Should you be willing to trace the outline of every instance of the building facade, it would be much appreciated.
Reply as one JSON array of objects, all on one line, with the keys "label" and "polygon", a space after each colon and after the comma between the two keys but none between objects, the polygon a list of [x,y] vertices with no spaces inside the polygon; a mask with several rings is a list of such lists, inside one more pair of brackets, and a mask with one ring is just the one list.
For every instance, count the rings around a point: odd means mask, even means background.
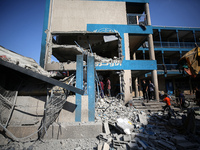
[{"label": "building facade", "polygon": [[[146,73],[150,73],[155,86],[156,94],[156,99],[159,99],[158,94],[157,67],[154,50],[153,39],[153,28],[151,25],[148,0],[115,0],[117,1],[110,0],[88,1],[50,0],[46,0],[46,14],[44,25],[44,29],[43,38],[40,63],[46,70],[51,71],[70,71],[68,72],[76,71],[76,55],[80,55],[84,52],[91,53],[95,56],[95,68],[99,77],[104,81],[108,77],[110,77],[112,88],[112,95],[114,96],[118,93],[122,93],[124,101],[127,102],[132,98],[133,84],[138,82],[137,77],[145,74]],[[136,53],[141,46],[147,39],[148,43],[148,48],[149,60],[136,60]],[[56,58],[56,63],[52,60]]]}]

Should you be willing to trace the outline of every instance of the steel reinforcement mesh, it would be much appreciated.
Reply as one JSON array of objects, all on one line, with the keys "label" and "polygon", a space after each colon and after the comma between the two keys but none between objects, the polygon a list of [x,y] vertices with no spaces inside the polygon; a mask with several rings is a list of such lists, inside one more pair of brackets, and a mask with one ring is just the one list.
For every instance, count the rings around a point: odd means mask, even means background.
[{"label": "steel reinforcement mesh", "polygon": [[0,122],[4,127],[8,127],[7,126],[12,113],[16,100],[17,95],[17,91],[10,91],[3,89],[5,88],[0,87]]},{"label": "steel reinforcement mesh", "polygon": [[[64,104],[65,104],[68,94],[69,91],[66,90],[58,86],[54,86],[49,92],[49,96],[47,98],[45,105],[44,113],[43,118],[41,122],[40,129],[39,127],[38,137],[39,139],[43,138],[50,125],[54,122],[55,122],[58,117],[60,112],[62,109]],[[62,81],[63,83],[70,84],[74,82],[75,78],[75,76],[74,76],[66,78]]]}]

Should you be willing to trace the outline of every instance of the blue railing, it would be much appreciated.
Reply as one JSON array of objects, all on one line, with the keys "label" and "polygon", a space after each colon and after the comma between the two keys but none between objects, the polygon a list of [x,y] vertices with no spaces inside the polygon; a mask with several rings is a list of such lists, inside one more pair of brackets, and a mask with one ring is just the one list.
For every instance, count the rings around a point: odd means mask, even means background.
[{"label": "blue railing", "polygon": [[[196,47],[195,42],[178,42],[180,43],[176,42],[164,42],[154,41],[154,47],[157,48],[192,48]],[[197,45],[200,45],[200,42],[198,42]]]},{"label": "blue railing", "polygon": [[147,25],[146,16],[146,14],[127,14],[127,24],[139,25],[141,23],[145,23],[143,24]]}]

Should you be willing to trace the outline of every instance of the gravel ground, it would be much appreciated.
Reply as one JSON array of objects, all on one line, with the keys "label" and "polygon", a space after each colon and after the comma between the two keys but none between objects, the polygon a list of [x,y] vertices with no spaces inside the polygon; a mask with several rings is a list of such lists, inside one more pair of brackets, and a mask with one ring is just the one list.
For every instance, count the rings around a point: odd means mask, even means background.
[{"label": "gravel ground", "polygon": [[97,146],[99,142],[100,141],[95,138],[86,139],[74,139],[56,140],[47,140],[32,142],[21,143],[17,142],[9,142],[5,145],[1,145],[0,148],[2,150],[59,150],[57,149],[62,150],[90,150],[97,149]]}]

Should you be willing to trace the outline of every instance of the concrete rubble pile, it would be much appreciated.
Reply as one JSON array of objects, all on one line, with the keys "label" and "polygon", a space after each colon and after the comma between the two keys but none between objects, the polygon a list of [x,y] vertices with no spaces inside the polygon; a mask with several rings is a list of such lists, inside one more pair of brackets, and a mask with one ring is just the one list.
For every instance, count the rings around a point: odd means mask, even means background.
[{"label": "concrete rubble pile", "polygon": [[171,150],[182,149],[180,150],[189,149],[199,149],[200,145],[199,135],[190,133],[189,135],[181,133],[187,130],[184,130],[182,121],[180,116],[176,119],[172,118],[168,121],[162,112],[152,113],[146,113],[142,111],[137,110],[132,106],[125,107],[123,103],[118,101],[118,99],[113,99],[106,98],[100,100],[96,104],[96,121],[102,121],[103,125],[103,132],[98,137],[100,144],[98,144],[98,149],[107,150],[112,148],[115,149],[142,149],[140,150],[147,149],[158,150],[162,149]]}]

